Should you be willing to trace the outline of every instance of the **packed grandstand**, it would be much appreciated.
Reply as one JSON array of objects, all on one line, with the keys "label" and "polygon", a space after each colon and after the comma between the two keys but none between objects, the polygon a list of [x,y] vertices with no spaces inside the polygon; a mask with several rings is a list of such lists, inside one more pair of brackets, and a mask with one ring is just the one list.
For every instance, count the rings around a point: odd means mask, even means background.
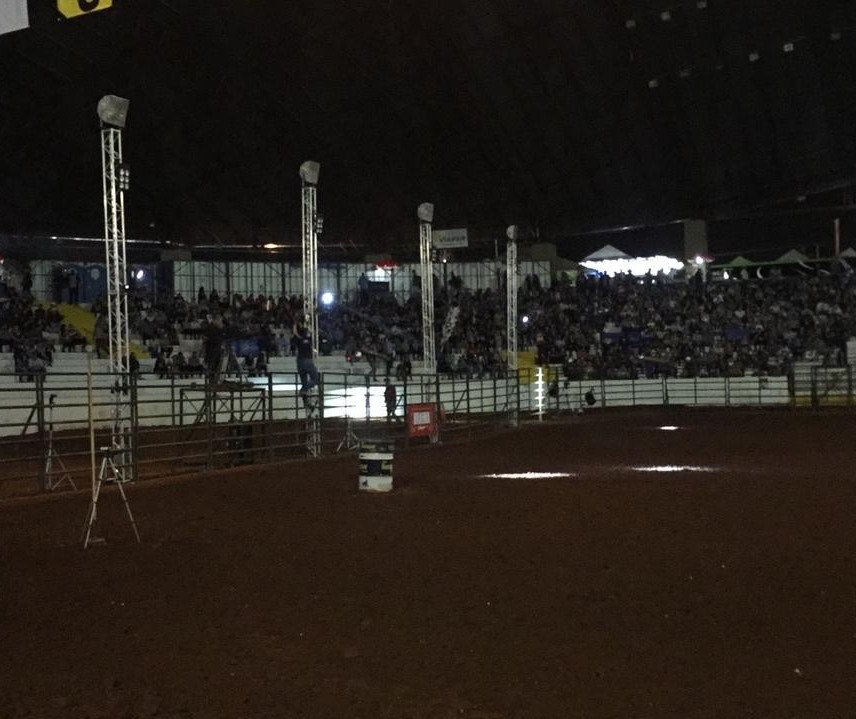
[{"label": "packed grandstand", "polygon": [[[560,365],[567,379],[632,379],[666,377],[778,376],[789,373],[794,362],[805,361],[832,367],[846,363],[846,341],[856,334],[856,275],[843,263],[813,272],[786,274],[776,270],[764,279],[746,276],[708,278],[661,274],[644,276],[583,274],[573,280],[564,275],[545,287],[536,275],[524,278],[519,292],[520,347],[534,352],[537,363]],[[154,360],[143,369],[161,377],[202,375],[218,355],[210,345],[224,347],[231,371],[264,374],[268,357],[293,354],[292,328],[300,316],[301,297],[225,294],[200,287],[193,297],[154,295],[140,288],[131,295],[131,332]],[[420,296],[417,285],[405,300],[390,293],[372,294],[354,291],[352,299],[325,306],[320,316],[319,340],[322,354],[343,354],[375,376],[402,375],[421,354]],[[456,278],[441,284],[435,276],[439,373],[463,377],[499,376],[505,372],[505,289],[501,281],[495,289],[471,289]],[[0,283],[0,351],[14,353],[14,368],[25,380],[50,368],[55,351],[85,350],[88,341],[65,321],[54,305],[36,302],[24,279],[23,283]],[[107,349],[106,313],[102,301],[87,306],[95,318],[91,349],[100,357]]]}]

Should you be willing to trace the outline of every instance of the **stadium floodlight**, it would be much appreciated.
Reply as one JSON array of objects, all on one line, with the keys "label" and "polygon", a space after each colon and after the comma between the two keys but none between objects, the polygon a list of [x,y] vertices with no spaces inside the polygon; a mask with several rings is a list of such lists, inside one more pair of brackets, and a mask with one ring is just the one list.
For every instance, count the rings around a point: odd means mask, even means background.
[{"label": "stadium floodlight", "polygon": [[129,107],[129,100],[124,98],[113,95],[106,95],[99,100],[97,107],[98,116],[103,124],[122,129],[126,124]]},{"label": "stadium floodlight", "polygon": [[316,185],[318,182],[320,170],[320,163],[313,161],[305,161],[300,165],[299,172],[302,181],[311,185]]},{"label": "stadium floodlight", "polygon": [[518,239],[519,231],[519,227],[516,225],[509,225],[506,231],[506,235],[509,241],[515,241]]},{"label": "stadium floodlight", "polygon": [[335,298],[333,293],[330,291],[324,291],[320,297],[321,304],[328,307],[333,304]]},{"label": "stadium floodlight", "polygon": [[422,222],[433,223],[434,207],[433,203],[426,203],[428,202],[419,204],[417,211],[418,219]]}]

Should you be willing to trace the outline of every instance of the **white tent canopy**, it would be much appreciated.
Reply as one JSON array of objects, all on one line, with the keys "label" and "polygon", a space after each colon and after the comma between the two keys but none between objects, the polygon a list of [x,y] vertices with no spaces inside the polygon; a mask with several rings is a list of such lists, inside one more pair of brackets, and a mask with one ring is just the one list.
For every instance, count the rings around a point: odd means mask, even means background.
[{"label": "white tent canopy", "polygon": [[809,260],[807,256],[795,249],[792,249],[780,256],[775,262],[778,264],[788,264],[803,263]]},{"label": "white tent canopy", "polygon": [[631,256],[611,245],[608,244],[600,249],[584,258],[583,262],[593,262],[606,260],[625,259],[631,259]]},{"label": "white tent canopy", "polygon": [[633,257],[610,245],[605,245],[604,247],[582,260],[580,264],[585,268],[612,276],[619,274],[630,274],[636,276],[643,276],[647,274],[670,273],[683,269],[684,264],[675,258],[659,255],[644,257]]}]

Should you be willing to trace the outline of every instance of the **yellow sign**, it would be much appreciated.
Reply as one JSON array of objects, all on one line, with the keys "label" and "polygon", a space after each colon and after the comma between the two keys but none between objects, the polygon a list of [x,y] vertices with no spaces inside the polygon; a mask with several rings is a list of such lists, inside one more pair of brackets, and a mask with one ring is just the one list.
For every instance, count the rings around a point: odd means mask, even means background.
[{"label": "yellow sign", "polygon": [[57,0],[57,10],[66,18],[71,18],[110,8],[113,4],[113,0]]}]

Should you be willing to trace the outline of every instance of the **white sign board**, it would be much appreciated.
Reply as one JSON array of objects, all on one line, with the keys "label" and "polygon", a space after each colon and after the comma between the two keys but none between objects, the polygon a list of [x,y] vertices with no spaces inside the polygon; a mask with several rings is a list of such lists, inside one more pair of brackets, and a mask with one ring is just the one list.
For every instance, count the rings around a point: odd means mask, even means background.
[{"label": "white sign board", "polygon": [[440,249],[464,248],[468,246],[468,235],[466,227],[456,229],[434,230],[432,236],[432,247]]}]

